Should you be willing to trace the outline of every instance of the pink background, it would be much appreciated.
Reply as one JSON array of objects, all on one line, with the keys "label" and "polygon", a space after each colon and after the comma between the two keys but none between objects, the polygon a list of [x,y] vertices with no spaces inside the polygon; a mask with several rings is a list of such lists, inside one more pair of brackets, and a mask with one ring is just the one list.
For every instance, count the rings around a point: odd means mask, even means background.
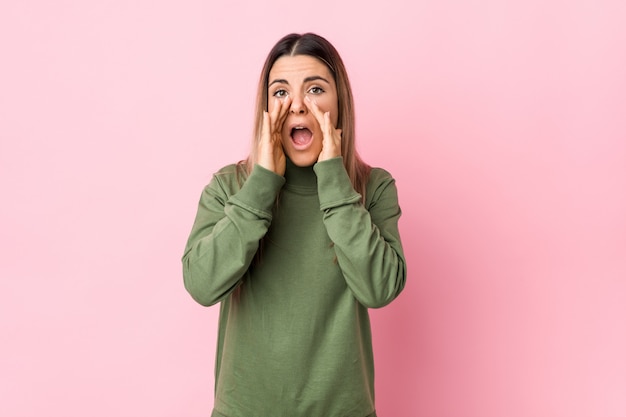
[{"label": "pink background", "polygon": [[207,309],[195,304],[183,289],[180,259],[201,190],[216,169],[246,156],[256,83],[264,57],[277,39],[289,32],[315,31],[329,38],[343,54],[355,90],[360,151],[367,161],[388,169],[396,176],[404,215],[401,224],[409,270],[407,289],[393,305],[372,312],[376,352],[378,409],[380,417],[626,416],[626,7],[622,0],[474,1],[441,0],[366,2],[213,1],[51,1],[19,0],[0,4],[0,247],[0,416],[208,416],[211,407],[217,307]]}]

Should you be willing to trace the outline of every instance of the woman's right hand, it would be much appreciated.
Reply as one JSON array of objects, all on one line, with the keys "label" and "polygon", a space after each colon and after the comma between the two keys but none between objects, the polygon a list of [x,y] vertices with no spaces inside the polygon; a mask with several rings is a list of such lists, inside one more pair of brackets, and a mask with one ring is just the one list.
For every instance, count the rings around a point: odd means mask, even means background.
[{"label": "woman's right hand", "polygon": [[282,139],[282,129],[290,108],[291,99],[288,97],[284,99],[275,98],[270,111],[264,111],[262,129],[257,151],[258,158],[257,163],[261,166],[278,174],[284,176],[286,164],[286,158],[283,150]]}]

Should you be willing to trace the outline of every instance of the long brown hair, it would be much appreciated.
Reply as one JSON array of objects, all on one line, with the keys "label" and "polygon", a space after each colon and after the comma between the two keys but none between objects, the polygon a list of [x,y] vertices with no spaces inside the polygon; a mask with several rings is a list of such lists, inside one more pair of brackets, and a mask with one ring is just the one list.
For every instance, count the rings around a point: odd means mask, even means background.
[{"label": "long brown hair", "polygon": [[263,112],[268,109],[268,82],[270,70],[278,59],[283,56],[307,55],[318,59],[328,67],[333,76],[337,87],[338,105],[338,117],[337,128],[342,129],[342,147],[341,151],[345,168],[355,190],[360,193],[365,202],[365,191],[371,167],[362,161],[355,148],[355,118],[353,97],[346,69],[340,56],[332,44],[322,37],[313,33],[297,34],[293,33],[285,36],[277,42],[268,55],[263,67],[259,81],[257,94],[253,140],[249,156],[245,162],[249,174],[257,160],[257,144],[260,139],[263,119]]}]

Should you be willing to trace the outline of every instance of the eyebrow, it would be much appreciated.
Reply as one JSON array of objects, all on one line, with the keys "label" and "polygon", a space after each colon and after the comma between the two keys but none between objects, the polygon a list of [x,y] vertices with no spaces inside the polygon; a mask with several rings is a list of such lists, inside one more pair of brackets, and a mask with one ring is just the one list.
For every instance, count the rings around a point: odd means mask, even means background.
[{"label": "eyebrow", "polygon": [[[304,83],[310,82],[312,81],[321,80],[327,83],[327,85],[331,83],[326,79],[325,78],[318,75],[313,75],[315,76],[309,76],[304,79]],[[268,87],[276,83],[280,83],[284,84],[289,85],[288,81],[284,79],[276,79],[269,83]]]}]

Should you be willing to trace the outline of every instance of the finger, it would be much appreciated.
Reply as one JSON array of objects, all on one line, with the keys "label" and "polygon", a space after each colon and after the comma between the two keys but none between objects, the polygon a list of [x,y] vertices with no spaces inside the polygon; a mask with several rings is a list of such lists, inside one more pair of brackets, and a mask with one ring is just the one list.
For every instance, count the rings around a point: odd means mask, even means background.
[{"label": "finger", "polygon": [[274,104],[271,115],[270,122],[271,132],[274,133],[278,132],[282,129],[282,125],[285,119],[288,111],[290,102],[290,98],[288,97],[282,100],[275,97]]},{"label": "finger", "polygon": [[279,106],[278,104],[279,109],[276,115],[272,118],[271,123],[272,141],[276,143],[282,143],[281,139],[283,126],[288,114],[288,112],[290,105],[290,98],[285,99],[280,101]]},{"label": "finger", "polygon": [[315,118],[321,127],[323,128],[325,123],[325,119],[324,114],[319,108],[315,102],[308,96],[306,96],[304,102],[307,107],[313,114]]},{"label": "finger", "polygon": [[328,133],[332,133],[331,129],[330,128],[331,124],[330,119],[330,112],[325,112],[324,115],[324,126],[325,126]]},{"label": "finger", "polygon": [[283,100],[278,118],[277,122],[278,121],[280,125],[279,127],[282,129],[282,125],[287,117],[291,104],[292,101],[290,97],[287,97],[287,98]]},{"label": "finger", "polygon": [[273,101],[273,105],[270,114],[270,120],[275,120],[277,117],[280,111],[281,105],[282,105],[281,100],[275,97],[274,97]]}]

